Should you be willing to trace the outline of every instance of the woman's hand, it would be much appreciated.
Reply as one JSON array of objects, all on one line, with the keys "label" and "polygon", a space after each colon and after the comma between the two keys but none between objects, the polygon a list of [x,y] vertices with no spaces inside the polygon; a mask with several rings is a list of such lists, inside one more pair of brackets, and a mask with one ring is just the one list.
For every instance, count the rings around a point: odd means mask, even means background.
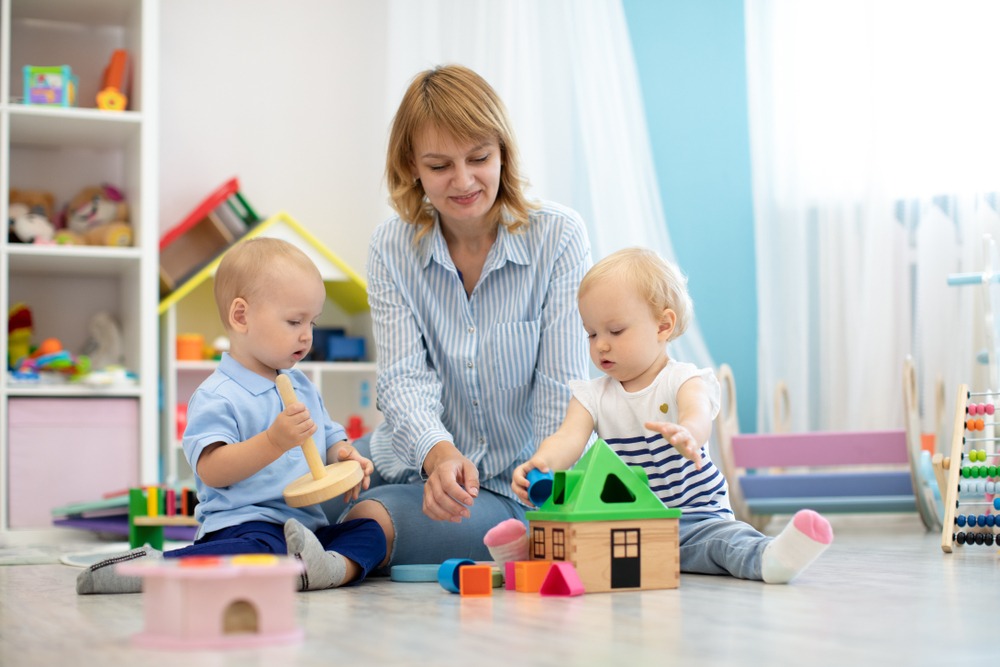
[{"label": "woman's hand", "polygon": [[479,475],[475,464],[467,458],[451,443],[442,441],[434,447],[425,459],[424,468],[428,475],[424,490],[423,510],[426,515],[434,520],[458,522],[470,516],[469,510],[479,492]]}]

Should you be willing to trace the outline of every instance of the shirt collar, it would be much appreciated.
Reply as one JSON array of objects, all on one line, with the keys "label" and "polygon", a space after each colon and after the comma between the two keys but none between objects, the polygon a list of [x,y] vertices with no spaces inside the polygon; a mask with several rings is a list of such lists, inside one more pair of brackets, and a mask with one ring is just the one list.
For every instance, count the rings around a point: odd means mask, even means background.
[{"label": "shirt collar", "polygon": [[[523,265],[530,264],[530,255],[527,234],[512,232],[505,225],[501,225],[498,232],[498,236],[484,270],[484,274],[489,271],[502,266],[507,262]],[[421,239],[417,250],[422,268],[426,268],[432,259],[446,268],[455,268],[440,227],[440,219],[435,211],[435,221],[430,233]]]},{"label": "shirt collar", "polygon": [[247,369],[240,363],[230,356],[228,352],[223,352],[217,369],[242,387],[252,395],[260,395],[265,393],[275,386],[275,383],[266,379],[258,374]]}]

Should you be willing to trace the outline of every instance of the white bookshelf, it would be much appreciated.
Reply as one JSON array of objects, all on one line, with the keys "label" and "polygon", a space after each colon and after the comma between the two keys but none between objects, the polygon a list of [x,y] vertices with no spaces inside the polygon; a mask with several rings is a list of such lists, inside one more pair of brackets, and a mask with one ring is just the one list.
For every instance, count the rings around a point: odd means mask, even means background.
[{"label": "white bookshelf", "polygon": [[[0,370],[0,543],[53,530],[44,518],[49,509],[72,502],[93,500],[118,487],[159,481],[157,273],[158,224],[157,121],[158,0],[0,0],[0,218],[7,219],[10,188],[50,191],[60,211],[81,188],[108,183],[125,192],[133,234],[132,248],[19,244],[0,237],[0,312],[7,314],[14,303],[25,302],[33,314],[32,343],[55,336],[66,350],[78,356],[88,341],[88,320],[99,311],[109,312],[121,327],[125,367],[137,376],[135,382],[108,386],[17,382],[6,366],[7,327],[0,328],[0,347],[6,354]],[[77,106],[68,108],[25,105],[22,71],[24,65],[70,65],[79,79]],[[127,49],[132,78],[127,111],[98,110],[94,99],[113,50]],[[52,407],[51,422],[25,427],[20,415]],[[76,411],[94,418],[86,425],[60,424]],[[128,462],[109,478],[100,474],[110,460]],[[97,451],[80,451],[90,441],[101,443]],[[43,485],[35,494],[24,490]]]}]

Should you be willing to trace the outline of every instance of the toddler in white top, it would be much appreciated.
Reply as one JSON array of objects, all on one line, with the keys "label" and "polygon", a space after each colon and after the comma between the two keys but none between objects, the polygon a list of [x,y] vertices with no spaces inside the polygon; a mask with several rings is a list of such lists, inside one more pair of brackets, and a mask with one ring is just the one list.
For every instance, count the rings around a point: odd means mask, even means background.
[{"label": "toddler in white top", "polygon": [[580,457],[594,431],[611,446],[626,463],[644,467],[652,489],[666,506],[682,509],[680,532],[681,571],[691,573],[724,574],[771,583],[786,583],[806,569],[834,539],[829,522],[813,510],[800,510],[776,538],[765,536],[747,524],[736,520],[729,505],[726,479],[711,460],[706,447],[720,403],[720,386],[712,371],[670,359],[666,345],[683,333],[693,312],[685,278],[678,268],[646,249],[628,247],[598,262],[584,277],[578,289],[578,305],[589,340],[591,361],[606,374],[596,380],[570,382],[574,394],[561,427],[541,443],[536,453],[514,471],[512,487],[521,500],[529,504],[527,472],[569,469]]}]

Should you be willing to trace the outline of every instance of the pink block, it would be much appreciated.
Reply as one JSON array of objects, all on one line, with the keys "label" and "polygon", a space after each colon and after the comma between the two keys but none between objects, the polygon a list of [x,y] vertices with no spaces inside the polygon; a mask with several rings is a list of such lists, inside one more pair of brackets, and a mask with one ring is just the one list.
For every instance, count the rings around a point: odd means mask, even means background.
[{"label": "pink block", "polygon": [[539,591],[542,596],[578,596],[585,592],[583,584],[573,564],[569,562],[554,562],[548,572]]},{"label": "pink block", "polygon": [[504,578],[505,590],[516,590],[515,569],[515,561],[508,561],[504,563]]}]

